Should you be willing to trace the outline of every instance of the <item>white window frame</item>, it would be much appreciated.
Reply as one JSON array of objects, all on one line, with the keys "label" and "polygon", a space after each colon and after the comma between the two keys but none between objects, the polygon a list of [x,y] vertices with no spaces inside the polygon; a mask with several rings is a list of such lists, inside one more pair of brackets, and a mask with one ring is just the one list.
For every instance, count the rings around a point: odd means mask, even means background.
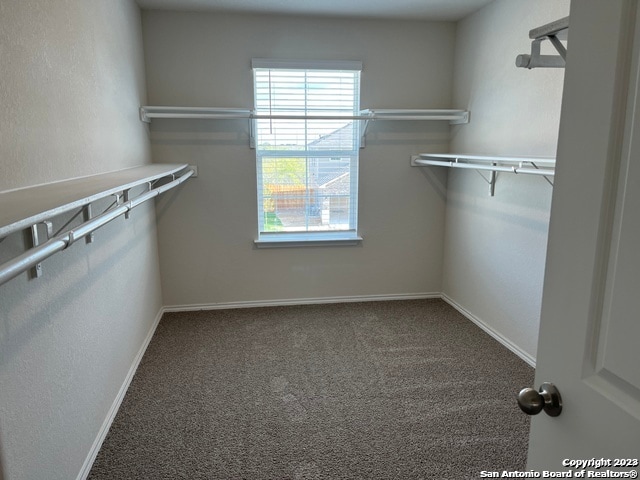
[{"label": "white window frame", "polygon": [[[253,129],[256,136],[256,161],[258,208],[258,236],[255,241],[256,247],[288,247],[334,245],[358,245],[362,240],[357,230],[358,194],[358,171],[361,121],[353,119],[352,124],[354,139],[353,148],[348,150],[319,150],[313,155],[308,149],[300,150],[260,150],[259,123],[267,121],[266,116],[277,116],[278,112],[267,112],[258,109],[256,81],[256,71],[265,69],[300,70],[357,71],[357,87],[353,116],[358,115],[360,107],[359,102],[361,62],[347,61],[310,61],[259,59],[252,59],[252,65],[254,76],[253,84],[255,113],[260,119],[255,121]],[[264,220],[264,208],[262,188],[262,158],[278,158],[282,157],[323,158],[350,158],[350,195],[349,228],[344,230],[285,232],[263,232]],[[300,119],[305,119],[304,114],[314,116],[313,109],[305,109]]]}]

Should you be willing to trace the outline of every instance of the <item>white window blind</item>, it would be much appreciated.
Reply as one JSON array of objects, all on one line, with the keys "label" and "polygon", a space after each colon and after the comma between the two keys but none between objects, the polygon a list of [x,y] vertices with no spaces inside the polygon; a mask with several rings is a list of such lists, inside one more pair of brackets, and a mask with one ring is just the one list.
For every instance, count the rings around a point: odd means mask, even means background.
[{"label": "white window blind", "polygon": [[295,241],[357,238],[358,159],[360,138],[358,121],[340,117],[357,115],[359,111],[360,66],[357,62],[301,63],[285,61],[253,60],[255,114],[271,118],[257,119],[255,126],[257,167],[259,240],[278,239],[290,239]]}]

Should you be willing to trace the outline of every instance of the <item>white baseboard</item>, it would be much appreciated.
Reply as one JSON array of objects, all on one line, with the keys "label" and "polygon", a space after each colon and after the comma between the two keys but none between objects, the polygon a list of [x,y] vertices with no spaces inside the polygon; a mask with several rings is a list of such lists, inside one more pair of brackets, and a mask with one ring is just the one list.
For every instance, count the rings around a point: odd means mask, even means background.
[{"label": "white baseboard", "polygon": [[78,476],[76,480],[85,480],[89,474],[95,460],[118,411],[143,356],[153,336],[165,310],[161,307],[150,329],[133,361],[125,379],[116,396],[101,427]]},{"label": "white baseboard", "polygon": [[534,357],[521,349],[513,342],[502,335],[449,297],[445,293],[433,292],[425,293],[349,296],[290,299],[210,303],[204,304],[187,304],[164,306],[164,312],[176,312],[244,308],[278,306],[321,304],[359,302],[425,299],[441,298],[472,322],[531,366],[535,368],[536,361]]},{"label": "white baseboard", "polygon": [[322,304],[360,302],[401,300],[430,299],[437,298],[441,298],[441,293],[412,293],[409,294],[373,295],[351,296],[288,299],[229,302],[199,304],[189,304],[165,306],[164,311],[169,312],[193,311],[206,310],[248,308],[257,307],[280,306]]},{"label": "white baseboard", "polygon": [[532,356],[518,347],[515,343],[502,335],[479,318],[467,310],[445,294],[441,294],[441,298],[468,319],[488,334],[535,369],[536,363],[536,359]]},{"label": "white baseboard", "polygon": [[143,343],[134,359],[127,375],[103,423],[78,476],[76,480],[86,480],[88,475],[121,404],[143,356],[154,334],[164,312],[173,312],[260,307],[360,302],[387,301],[395,300],[442,299],[468,319],[535,369],[536,359],[524,351],[514,343],[496,331],[445,294],[441,293],[413,293],[411,294],[373,295],[309,298],[234,302],[226,302],[206,304],[198,304],[176,305],[161,307]]}]

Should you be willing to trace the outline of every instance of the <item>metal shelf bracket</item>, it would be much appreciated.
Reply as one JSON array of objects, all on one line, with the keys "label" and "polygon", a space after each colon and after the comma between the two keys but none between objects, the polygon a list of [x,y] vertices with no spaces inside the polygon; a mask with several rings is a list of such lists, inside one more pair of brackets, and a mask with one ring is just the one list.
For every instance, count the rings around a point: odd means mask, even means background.
[{"label": "metal shelf bracket", "polygon": [[[567,50],[560,40],[567,40],[569,25],[569,17],[565,17],[530,31],[528,36],[532,39],[531,48],[531,54],[524,54],[518,55],[515,62],[517,67],[532,69],[533,68],[564,68],[566,63]],[[545,40],[549,40],[554,47],[560,55],[541,55],[541,43]]]},{"label": "metal shelf bracket", "polygon": [[[48,221],[44,221],[33,225],[29,228],[30,234],[31,247],[33,248],[37,247],[41,244],[39,230],[39,225],[43,225],[45,227],[46,241],[50,239],[53,235],[53,227],[52,222]],[[32,267],[30,271],[30,275],[33,280],[42,276],[42,264],[43,263],[39,262]]]}]

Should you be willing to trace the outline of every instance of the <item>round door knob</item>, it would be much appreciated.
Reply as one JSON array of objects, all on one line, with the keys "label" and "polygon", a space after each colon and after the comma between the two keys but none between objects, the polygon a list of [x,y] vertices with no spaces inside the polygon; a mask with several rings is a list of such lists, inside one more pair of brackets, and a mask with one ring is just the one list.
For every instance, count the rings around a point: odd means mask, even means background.
[{"label": "round door knob", "polygon": [[550,416],[554,417],[560,415],[562,408],[562,403],[560,394],[557,388],[552,383],[543,383],[538,391],[532,388],[526,388],[520,391],[518,395],[518,405],[523,412],[529,415],[536,415],[543,410]]}]

